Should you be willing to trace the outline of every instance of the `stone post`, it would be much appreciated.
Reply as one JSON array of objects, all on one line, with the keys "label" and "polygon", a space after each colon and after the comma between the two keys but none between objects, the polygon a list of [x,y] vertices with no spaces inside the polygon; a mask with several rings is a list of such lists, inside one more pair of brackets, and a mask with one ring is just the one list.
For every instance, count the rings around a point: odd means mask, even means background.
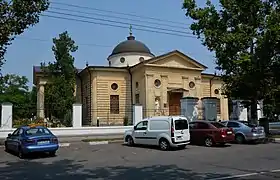
[{"label": "stone post", "polygon": [[37,118],[45,118],[44,111],[44,86],[43,84],[39,84],[37,87]]},{"label": "stone post", "polygon": [[76,103],[78,104],[73,104],[73,116],[72,120],[73,122],[73,126],[74,128],[78,128],[82,127],[82,104],[80,104]]},{"label": "stone post", "polygon": [[133,105],[133,125],[135,125],[143,119],[143,109],[141,105]]},{"label": "stone post", "polygon": [[2,104],[1,117],[1,123],[0,125],[1,129],[12,129],[12,122],[13,116],[12,118],[13,111],[13,107],[12,109],[13,105],[10,103],[4,103]]}]

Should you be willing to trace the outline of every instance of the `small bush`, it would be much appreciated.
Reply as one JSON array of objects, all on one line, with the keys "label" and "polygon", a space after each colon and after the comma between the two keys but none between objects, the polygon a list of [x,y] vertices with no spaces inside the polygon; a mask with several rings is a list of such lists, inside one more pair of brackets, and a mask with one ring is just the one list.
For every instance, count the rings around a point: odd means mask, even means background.
[{"label": "small bush", "polygon": [[127,116],[126,115],[123,119],[123,126],[128,126],[129,124],[129,120]]}]

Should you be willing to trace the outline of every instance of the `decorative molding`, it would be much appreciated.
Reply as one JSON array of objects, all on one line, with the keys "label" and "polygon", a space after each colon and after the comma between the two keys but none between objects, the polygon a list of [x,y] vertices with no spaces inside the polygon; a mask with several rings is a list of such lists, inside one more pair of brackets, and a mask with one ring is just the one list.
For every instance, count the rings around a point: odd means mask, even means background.
[{"label": "decorative molding", "polygon": [[182,79],[187,80],[190,78],[186,76],[182,76]]},{"label": "decorative molding", "polygon": [[201,80],[201,77],[199,76],[193,78],[196,80]]},{"label": "decorative molding", "polygon": [[168,70],[168,68],[172,69],[170,68],[174,69],[178,69],[191,70],[203,71],[205,69],[199,68],[185,67],[171,66],[158,65],[154,64],[144,64],[144,66],[155,67],[163,68],[167,68]]},{"label": "decorative molding", "polygon": [[161,78],[168,78],[168,75],[161,75]]},{"label": "decorative molding", "polygon": [[147,78],[148,77],[153,77],[155,75],[153,74],[145,74]]}]

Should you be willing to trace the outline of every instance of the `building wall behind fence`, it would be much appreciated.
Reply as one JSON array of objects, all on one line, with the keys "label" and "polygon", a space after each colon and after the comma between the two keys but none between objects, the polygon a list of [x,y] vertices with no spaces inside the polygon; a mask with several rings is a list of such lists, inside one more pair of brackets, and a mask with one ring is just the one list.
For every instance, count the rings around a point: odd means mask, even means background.
[{"label": "building wall behind fence", "polygon": [[[131,92],[131,85],[129,73],[120,71],[114,72],[98,71],[96,78],[96,88],[93,92],[93,96],[96,96],[95,108],[93,109],[95,117],[92,118],[96,120],[99,119],[100,125],[110,125],[123,124],[124,119],[127,118],[130,123],[132,120],[132,115]],[[113,113],[110,108],[110,95],[117,95],[119,98],[119,113]],[[111,87],[114,82],[119,87],[115,90]]]}]

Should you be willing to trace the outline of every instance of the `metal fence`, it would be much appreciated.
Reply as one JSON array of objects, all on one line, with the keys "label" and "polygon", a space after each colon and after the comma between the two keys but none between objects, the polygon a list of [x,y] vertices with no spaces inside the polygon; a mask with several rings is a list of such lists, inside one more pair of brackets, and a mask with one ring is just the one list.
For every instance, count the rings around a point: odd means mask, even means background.
[{"label": "metal fence", "polygon": [[[72,108],[70,109],[62,115],[58,116],[55,115],[54,109],[49,109],[48,106],[46,108],[42,107],[41,109],[37,109],[37,108],[36,104],[20,105],[15,104],[14,106],[13,104],[13,127],[17,127],[22,125],[35,124],[41,124],[45,125],[49,127],[71,127],[72,125]],[[42,112],[42,115],[46,118],[38,117],[37,116],[38,110]]]},{"label": "metal fence", "polygon": [[108,108],[101,108],[93,109],[93,110],[89,112],[85,110],[83,110],[83,122],[82,124],[86,126],[128,126],[133,124],[132,115],[133,117],[133,111],[132,107],[124,107],[126,108],[122,108],[117,111],[112,111],[112,109]]}]

